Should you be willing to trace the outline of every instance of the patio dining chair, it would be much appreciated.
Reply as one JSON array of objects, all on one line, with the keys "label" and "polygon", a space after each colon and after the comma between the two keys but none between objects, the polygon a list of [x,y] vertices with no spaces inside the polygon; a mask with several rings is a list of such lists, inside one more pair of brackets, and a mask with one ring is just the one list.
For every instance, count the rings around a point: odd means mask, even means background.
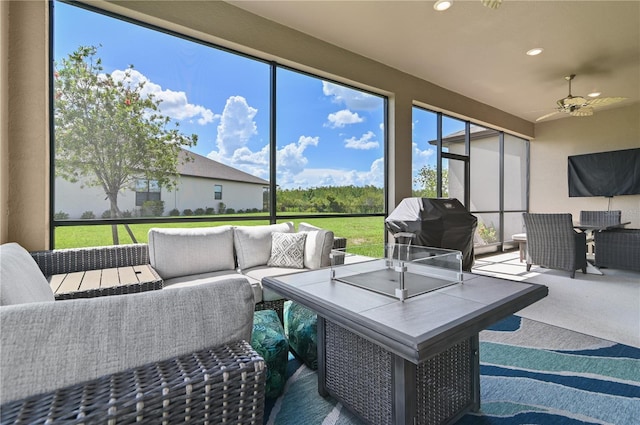
[{"label": "patio dining chair", "polygon": [[621,210],[616,210],[606,211],[602,210],[598,211],[586,211],[582,210],[584,211],[580,211],[580,224],[587,225],[617,225],[621,223]]},{"label": "patio dining chair", "polygon": [[587,268],[586,253],[586,235],[575,231],[572,222],[572,215],[568,213],[545,214],[535,213],[522,213],[526,229],[527,241],[526,268],[529,272],[533,263],[544,267],[569,271],[573,279],[575,276],[575,270],[580,269],[585,273]]}]

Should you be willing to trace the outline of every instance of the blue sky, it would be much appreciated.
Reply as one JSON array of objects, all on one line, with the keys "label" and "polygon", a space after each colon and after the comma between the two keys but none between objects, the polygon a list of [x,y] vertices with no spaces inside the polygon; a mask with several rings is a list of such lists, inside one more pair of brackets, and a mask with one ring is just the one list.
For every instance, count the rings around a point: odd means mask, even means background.
[{"label": "blue sky", "polygon": [[[162,101],[160,110],[179,124],[183,133],[198,135],[198,144],[190,150],[265,179],[269,179],[269,66],[265,63],[65,4],[56,2],[54,21],[54,56],[57,63],[80,46],[96,46],[105,72],[117,76],[130,65],[134,66],[134,79],[146,82],[144,87]],[[368,185],[383,186],[384,118],[383,98],[279,67],[277,74],[277,182],[282,188],[312,187],[336,185]],[[427,141],[435,139],[435,114],[422,111],[414,114],[414,145],[412,166],[414,173],[425,164],[435,164],[435,150]],[[445,133],[458,130],[459,123],[444,129]]]}]

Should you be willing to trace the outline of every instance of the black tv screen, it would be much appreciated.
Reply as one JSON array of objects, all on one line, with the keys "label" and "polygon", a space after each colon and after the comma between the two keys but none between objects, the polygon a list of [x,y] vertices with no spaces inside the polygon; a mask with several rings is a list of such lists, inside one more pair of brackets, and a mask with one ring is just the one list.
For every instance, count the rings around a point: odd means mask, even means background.
[{"label": "black tv screen", "polygon": [[599,196],[610,197],[622,195],[629,195],[640,194],[640,148],[572,156],[568,156],[568,177],[569,197],[595,197]]}]

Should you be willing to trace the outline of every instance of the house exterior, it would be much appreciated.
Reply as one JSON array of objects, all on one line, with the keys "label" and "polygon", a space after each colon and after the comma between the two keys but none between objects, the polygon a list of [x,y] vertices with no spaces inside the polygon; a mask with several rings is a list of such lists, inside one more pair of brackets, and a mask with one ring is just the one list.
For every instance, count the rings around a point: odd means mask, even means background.
[{"label": "house exterior", "polygon": [[[191,210],[213,208],[217,214],[221,211],[221,204],[234,210],[263,209],[263,194],[268,188],[268,181],[200,155],[184,150],[180,152],[179,175],[176,188],[170,191],[166,188],[159,187],[154,180],[138,179],[133,187],[120,193],[118,197],[118,207],[123,212],[129,212],[133,215],[140,215],[145,200],[160,200],[164,202],[164,215],[169,215],[170,211],[176,209],[182,215],[185,209]],[[68,214],[68,219],[79,219],[90,211],[97,218],[110,209],[110,203],[101,187],[82,187],[81,183],[72,183],[57,176],[55,183],[55,212]]]}]

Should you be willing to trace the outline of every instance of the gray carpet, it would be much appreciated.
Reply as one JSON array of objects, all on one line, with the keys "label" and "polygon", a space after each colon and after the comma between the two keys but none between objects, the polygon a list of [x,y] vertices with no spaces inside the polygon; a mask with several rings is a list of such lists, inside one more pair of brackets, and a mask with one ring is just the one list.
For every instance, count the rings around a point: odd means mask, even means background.
[{"label": "gray carpet", "polygon": [[528,273],[524,263],[519,263],[518,252],[510,252],[476,259],[473,272],[514,280],[543,284],[549,288],[549,296],[518,312],[519,316],[635,347],[640,347],[640,273],[629,271],[609,269],[602,269],[603,275],[593,274],[584,274],[578,271],[574,279],[570,278],[568,272],[542,268],[534,265]]}]

